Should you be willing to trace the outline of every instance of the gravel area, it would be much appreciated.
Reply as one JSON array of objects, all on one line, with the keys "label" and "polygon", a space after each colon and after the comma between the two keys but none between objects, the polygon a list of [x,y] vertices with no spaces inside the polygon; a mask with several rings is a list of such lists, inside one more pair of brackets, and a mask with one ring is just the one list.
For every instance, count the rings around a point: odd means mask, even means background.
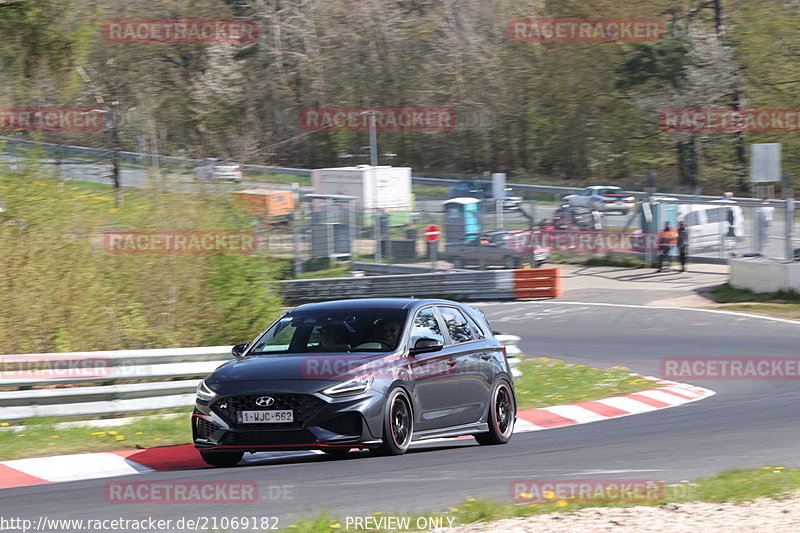
[{"label": "gravel area", "polygon": [[669,504],[658,507],[590,508],[568,513],[555,513],[523,518],[516,518],[440,530],[455,533],[505,532],[510,533],[568,533],[603,532],[626,533],[718,533],[761,532],[768,533],[800,532],[800,490],[790,498],[778,501],[766,498],[760,498],[751,503],[736,504],[695,502],[691,503]]}]

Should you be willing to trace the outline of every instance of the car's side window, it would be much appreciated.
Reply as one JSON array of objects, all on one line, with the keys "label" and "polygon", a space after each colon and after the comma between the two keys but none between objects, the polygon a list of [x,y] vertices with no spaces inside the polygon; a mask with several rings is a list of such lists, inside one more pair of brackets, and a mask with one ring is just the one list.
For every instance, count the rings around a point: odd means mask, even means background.
[{"label": "car's side window", "polygon": [[454,344],[459,344],[476,340],[470,324],[459,310],[451,307],[439,307],[440,312],[444,320],[451,338]]},{"label": "car's side window", "polygon": [[717,223],[722,222],[726,220],[725,215],[724,208],[712,208],[707,210],[706,209],[707,221],[710,223]]},{"label": "car's side window", "polygon": [[482,329],[468,313],[466,317],[472,327],[474,333],[478,339],[485,339],[486,337]]},{"label": "car's side window", "polygon": [[443,344],[444,338],[433,308],[428,307],[418,312],[414,320],[411,336],[411,341],[410,346],[413,347],[417,340],[421,338],[426,338],[433,339]]},{"label": "car's side window", "polygon": [[694,226],[699,224],[699,213],[696,211],[692,211],[687,214],[685,218],[685,224],[688,226]]}]

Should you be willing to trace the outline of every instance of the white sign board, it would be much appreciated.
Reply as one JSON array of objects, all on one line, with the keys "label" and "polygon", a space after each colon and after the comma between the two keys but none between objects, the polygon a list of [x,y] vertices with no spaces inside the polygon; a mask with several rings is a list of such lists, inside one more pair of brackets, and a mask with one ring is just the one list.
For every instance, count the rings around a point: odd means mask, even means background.
[{"label": "white sign board", "polygon": [[751,144],[751,182],[774,182],[780,180],[781,172],[781,143],[761,143],[759,144]]},{"label": "white sign board", "polygon": [[493,197],[496,201],[505,199],[506,177],[506,173],[492,173],[492,183]]},{"label": "white sign board", "polygon": [[390,211],[411,210],[411,167],[375,166],[361,165],[354,167],[345,167],[316,169],[312,171],[312,186],[316,194],[346,195],[357,197],[356,204],[358,209],[372,210],[376,208]]}]

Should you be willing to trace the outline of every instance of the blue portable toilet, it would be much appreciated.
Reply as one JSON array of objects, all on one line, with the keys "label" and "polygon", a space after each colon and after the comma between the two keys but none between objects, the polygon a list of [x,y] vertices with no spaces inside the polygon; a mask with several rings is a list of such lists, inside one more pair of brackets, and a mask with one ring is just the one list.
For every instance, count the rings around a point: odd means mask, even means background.
[{"label": "blue portable toilet", "polygon": [[480,200],[475,198],[467,197],[456,197],[443,202],[445,217],[444,226],[446,242],[467,242],[477,239],[481,231],[480,210]]}]

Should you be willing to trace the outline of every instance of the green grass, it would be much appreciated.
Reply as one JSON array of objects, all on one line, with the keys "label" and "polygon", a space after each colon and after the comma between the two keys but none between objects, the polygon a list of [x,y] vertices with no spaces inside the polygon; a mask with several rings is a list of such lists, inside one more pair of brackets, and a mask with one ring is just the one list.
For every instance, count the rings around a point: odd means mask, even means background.
[{"label": "green grass", "polygon": [[566,362],[561,360],[540,357],[525,360],[518,366],[524,375],[515,379],[515,387],[519,409],[535,408],[594,400],[655,388],[654,382],[632,375],[629,369],[622,367],[613,367],[609,369],[600,369]]},{"label": "green grass", "polygon": [[[6,430],[0,431],[0,460],[4,460],[75,453],[105,451],[139,448],[148,448],[170,444],[192,444],[190,421],[191,407],[172,410],[186,416],[173,418],[165,418],[157,416],[149,416],[128,424],[116,427],[74,427],[57,429],[56,424],[62,421],[50,418],[31,419],[27,421],[23,431]],[[9,423],[0,422],[5,425]]]},{"label": "green grass", "polygon": [[724,286],[711,290],[710,293],[717,302],[722,303],[764,302],[783,303],[800,303],[800,293],[789,291],[780,291],[768,293],[755,293],[746,289],[740,289],[734,288],[729,285]]},{"label": "green grass", "polygon": [[[760,469],[748,470],[732,470],[689,482],[664,485],[657,498],[625,502],[609,498],[605,500],[591,502],[567,499],[559,500],[554,497],[545,502],[535,503],[514,503],[484,499],[468,498],[456,507],[438,512],[411,514],[390,512],[386,510],[375,510],[371,515],[375,520],[384,517],[408,517],[410,526],[407,530],[416,530],[415,525],[418,517],[443,519],[446,526],[452,518],[452,526],[458,526],[480,523],[490,531],[491,525],[486,523],[496,520],[554,513],[574,512],[586,508],[611,507],[654,506],[692,502],[735,503],[750,502],[762,497],[781,500],[800,488],[800,469],[789,469],[778,466],[765,466]],[[310,518],[300,519],[281,531],[299,533],[329,533],[336,530],[365,530],[325,512]],[[369,531],[389,531],[374,528]],[[359,516],[370,516],[366,512]]]},{"label": "green grass", "polygon": [[334,278],[346,277],[350,269],[350,265],[338,266],[320,270],[305,272],[302,273],[298,279],[311,279]]},{"label": "green grass", "polygon": [[258,174],[246,172],[243,179],[249,181],[255,181],[269,183],[273,183],[288,184],[297,183],[301,186],[311,186],[311,178],[307,176],[302,176],[291,174],[278,173],[270,174]]},{"label": "green grass", "polygon": [[792,291],[780,291],[768,293],[757,293],[744,289],[737,289],[725,284],[725,286],[709,291],[714,300],[723,305],[715,306],[723,309],[791,319],[800,319],[800,294]]}]

